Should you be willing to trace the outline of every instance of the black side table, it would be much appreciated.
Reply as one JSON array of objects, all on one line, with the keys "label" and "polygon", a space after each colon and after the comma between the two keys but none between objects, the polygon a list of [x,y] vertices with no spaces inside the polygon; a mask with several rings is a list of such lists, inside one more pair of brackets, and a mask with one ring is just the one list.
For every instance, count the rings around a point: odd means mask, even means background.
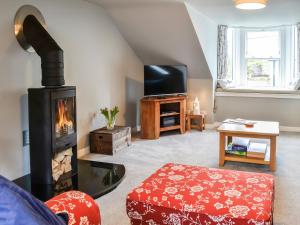
[{"label": "black side table", "polygon": [[42,201],[46,201],[55,196],[63,192],[70,190],[78,190],[83,192],[91,196],[95,199],[111,191],[117,187],[120,183],[124,177],[125,173],[125,169],[124,165],[92,161],[84,160],[78,160],[78,174],[74,175],[67,180],[64,180],[54,185],[40,184],[36,184],[31,182],[31,178],[30,174],[24,176],[17,179],[13,181],[19,186],[29,192]]}]

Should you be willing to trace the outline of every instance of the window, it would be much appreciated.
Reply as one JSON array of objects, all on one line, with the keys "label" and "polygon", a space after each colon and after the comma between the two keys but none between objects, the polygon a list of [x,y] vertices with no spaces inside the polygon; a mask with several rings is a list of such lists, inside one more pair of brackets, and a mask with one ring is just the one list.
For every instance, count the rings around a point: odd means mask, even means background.
[{"label": "window", "polygon": [[246,31],[246,50],[245,54],[246,72],[246,82],[247,86],[252,87],[269,87],[276,86],[277,83],[279,83],[280,75],[281,49],[280,38],[280,31],[260,31],[262,32],[254,31]]},{"label": "window", "polygon": [[297,81],[297,45],[297,31],[296,26],[286,26],[286,27],[262,29],[246,28],[229,28],[227,32],[227,47],[228,51],[227,64],[227,74],[226,79],[232,81],[232,83],[235,87],[246,88],[257,88],[261,89],[278,88],[288,88],[291,83]]}]

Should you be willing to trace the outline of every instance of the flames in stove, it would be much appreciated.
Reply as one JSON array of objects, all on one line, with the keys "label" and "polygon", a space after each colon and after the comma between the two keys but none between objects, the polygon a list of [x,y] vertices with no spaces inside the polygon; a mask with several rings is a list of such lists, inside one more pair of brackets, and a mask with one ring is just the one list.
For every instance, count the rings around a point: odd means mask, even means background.
[{"label": "flames in stove", "polygon": [[56,123],[55,127],[56,137],[60,137],[74,133],[74,120],[72,102],[72,98],[70,98],[65,99],[61,99],[57,101],[56,110]]}]

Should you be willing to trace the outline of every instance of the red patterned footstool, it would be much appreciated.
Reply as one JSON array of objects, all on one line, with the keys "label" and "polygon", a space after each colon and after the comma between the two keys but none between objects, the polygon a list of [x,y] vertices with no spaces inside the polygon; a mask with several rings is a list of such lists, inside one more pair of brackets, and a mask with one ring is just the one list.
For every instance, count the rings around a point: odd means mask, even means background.
[{"label": "red patterned footstool", "polygon": [[273,175],[208,168],[203,167],[172,164],[167,164],[152,175],[130,193],[128,194],[126,203],[128,215],[132,225],[209,225],[268,225],[272,224],[274,190],[274,179]]},{"label": "red patterned footstool", "polygon": [[99,208],[95,201],[88,195],[84,193],[77,191],[69,191],[55,197],[44,203],[55,213],[68,213],[68,225],[100,225],[101,221]]}]

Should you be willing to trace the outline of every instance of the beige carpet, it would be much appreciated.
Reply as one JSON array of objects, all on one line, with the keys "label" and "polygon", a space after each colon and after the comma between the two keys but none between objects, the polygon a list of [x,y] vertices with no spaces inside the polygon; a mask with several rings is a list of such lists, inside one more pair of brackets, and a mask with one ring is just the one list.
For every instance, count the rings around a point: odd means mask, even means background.
[{"label": "beige carpet", "polygon": [[[83,157],[86,159],[98,161],[121,163],[125,165],[126,169],[126,176],[122,183],[114,191],[96,200],[100,204],[103,225],[130,225],[126,212],[125,203],[127,193],[160,167],[166,163],[170,162],[211,167],[218,168],[218,135],[216,131],[210,130],[202,132],[194,131],[181,135],[176,134],[166,135],[157,140],[135,140],[130,148],[125,149],[114,156],[107,156],[92,154]],[[276,177],[275,212],[274,219],[276,225],[300,225],[300,134],[294,133],[281,133],[277,143],[277,170],[274,174]],[[230,169],[270,173],[268,167],[253,164],[231,163],[225,163],[224,169]]]}]

